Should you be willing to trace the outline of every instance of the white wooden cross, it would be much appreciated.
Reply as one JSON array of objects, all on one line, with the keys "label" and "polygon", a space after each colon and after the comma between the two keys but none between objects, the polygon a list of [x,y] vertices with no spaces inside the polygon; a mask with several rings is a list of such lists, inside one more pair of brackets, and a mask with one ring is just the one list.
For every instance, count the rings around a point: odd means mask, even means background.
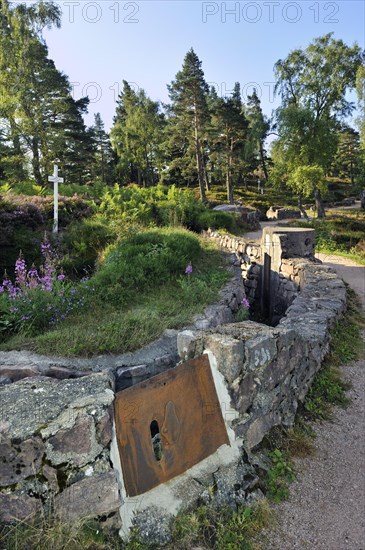
[{"label": "white wooden cross", "polygon": [[58,165],[54,164],[54,169],[53,176],[48,176],[48,181],[53,182],[54,184],[54,216],[53,233],[58,233],[58,183],[63,183],[64,179],[58,176]]}]

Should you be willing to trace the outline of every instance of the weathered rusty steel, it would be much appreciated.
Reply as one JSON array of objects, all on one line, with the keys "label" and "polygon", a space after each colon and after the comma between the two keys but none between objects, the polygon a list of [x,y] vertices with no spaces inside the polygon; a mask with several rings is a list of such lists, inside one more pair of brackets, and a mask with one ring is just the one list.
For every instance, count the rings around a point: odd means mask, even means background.
[{"label": "weathered rusty steel", "polygon": [[143,493],[160,484],[165,482],[182,473],[213,453],[222,445],[229,442],[207,355],[203,355],[120,392],[116,395],[115,410],[116,432],[126,492],[128,496],[135,496]]}]

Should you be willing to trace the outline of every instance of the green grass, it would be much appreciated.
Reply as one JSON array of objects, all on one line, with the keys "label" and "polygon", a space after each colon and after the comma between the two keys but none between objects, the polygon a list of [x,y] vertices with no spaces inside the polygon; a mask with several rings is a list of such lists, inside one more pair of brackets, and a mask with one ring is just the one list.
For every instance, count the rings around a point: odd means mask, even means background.
[{"label": "green grass", "polygon": [[356,294],[351,288],[347,287],[347,309],[344,318],[338,322],[331,332],[331,343],[330,354],[326,359],[326,363],[334,367],[356,360],[364,355],[364,344],[361,333],[365,326],[365,317],[358,298]]},{"label": "green grass", "polygon": [[0,525],[1,550],[154,550],[165,548],[165,550],[189,550],[193,547],[221,550],[254,550],[259,547],[252,542],[262,528],[268,528],[273,522],[273,514],[267,502],[264,498],[253,507],[241,507],[236,511],[226,508],[215,509],[207,506],[201,506],[193,511],[184,512],[174,518],[172,526],[173,542],[163,547],[142,541],[137,531],[132,531],[130,540],[126,543],[121,540],[116,529],[107,528],[95,520],[88,520],[71,524],[66,524],[53,520],[48,520],[43,517],[38,518],[32,522],[20,522],[10,525]]},{"label": "green grass", "polygon": [[273,515],[266,499],[262,499],[253,508],[241,506],[235,511],[229,508],[214,509],[208,506],[202,506],[190,512],[183,512],[175,518],[173,526],[173,543],[167,546],[167,550],[189,550],[194,547],[198,548],[222,550],[254,550],[258,548],[253,541],[261,529],[269,527],[273,522]]},{"label": "green grass", "polygon": [[205,306],[217,300],[219,289],[231,278],[226,269],[225,258],[208,243],[205,243],[193,267],[193,272],[189,278],[184,272],[167,280],[163,285],[148,285],[137,292],[128,295],[129,302],[120,304],[120,300],[104,302],[102,293],[95,297],[87,310],[79,316],[72,316],[54,329],[33,337],[27,337],[21,334],[15,335],[0,345],[0,350],[25,349],[44,354],[71,356],[90,356],[102,353],[121,353],[135,350],[159,337],[166,328],[180,328],[190,322],[194,314],[202,312]]},{"label": "green grass", "polygon": [[346,407],[351,401],[346,395],[346,390],[350,389],[351,385],[343,380],[341,373],[335,367],[325,366],[317,374],[307,395],[304,405],[306,415],[309,420],[328,420],[332,418],[333,406],[339,406]]},{"label": "green grass", "polygon": [[31,522],[18,522],[11,525],[0,525],[0,538],[1,550],[116,550],[151,550],[156,547],[141,542],[137,532],[133,532],[128,543],[124,543],[120,538],[116,529],[106,528],[95,520],[89,520],[73,523],[65,523],[54,520],[48,520],[42,516]]}]

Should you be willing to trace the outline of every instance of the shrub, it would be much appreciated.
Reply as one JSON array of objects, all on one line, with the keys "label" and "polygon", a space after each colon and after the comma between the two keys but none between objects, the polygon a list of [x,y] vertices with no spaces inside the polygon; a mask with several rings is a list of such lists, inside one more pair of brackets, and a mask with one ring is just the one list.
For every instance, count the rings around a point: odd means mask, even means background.
[{"label": "shrub", "polygon": [[9,200],[8,196],[6,201],[1,200],[0,205],[0,226],[3,232],[9,233],[15,227],[23,226],[34,229],[45,224],[46,218],[44,214],[38,206],[29,202],[21,201],[14,202]]},{"label": "shrub", "polygon": [[80,275],[94,270],[96,262],[100,253],[115,237],[115,233],[111,225],[92,218],[70,224],[63,237],[63,241],[64,255],[61,262],[61,266],[66,273]]},{"label": "shrub", "polygon": [[94,279],[96,290],[109,300],[118,303],[128,300],[132,293],[141,291],[148,287],[159,286],[175,275],[183,272],[188,262],[196,259],[201,251],[199,239],[183,230],[151,230],[132,236],[118,244],[109,248],[106,253],[101,266]]},{"label": "shrub", "polygon": [[201,202],[197,201],[193,192],[185,189],[180,189],[174,186],[168,187],[160,185],[146,189],[142,189],[135,185],[122,188],[116,184],[112,189],[108,189],[104,194],[99,209],[100,215],[109,218],[119,218],[125,222],[139,223],[145,226],[184,226],[193,231],[198,232],[209,227],[224,228],[229,231],[234,228],[234,218],[227,213],[213,212],[205,207]]},{"label": "shrub", "polygon": [[214,229],[224,229],[229,232],[233,232],[235,227],[235,221],[234,216],[228,213],[224,212],[209,210],[207,210],[199,214],[198,218],[198,222],[201,230],[205,230],[209,228]]},{"label": "shrub", "polygon": [[[26,226],[34,229],[47,223],[52,225],[54,212],[53,197],[49,196],[32,196],[30,199],[29,196],[8,194],[5,201],[1,199],[0,206],[0,226]],[[93,210],[90,204],[80,197],[75,196],[71,198],[59,196],[59,226],[65,226],[74,221],[82,219],[91,215]]]}]

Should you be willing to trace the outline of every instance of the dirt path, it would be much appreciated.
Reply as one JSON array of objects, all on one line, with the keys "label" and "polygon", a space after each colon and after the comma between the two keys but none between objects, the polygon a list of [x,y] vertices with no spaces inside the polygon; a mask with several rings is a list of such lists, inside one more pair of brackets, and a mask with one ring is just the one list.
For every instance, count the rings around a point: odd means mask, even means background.
[{"label": "dirt path", "polygon": [[[264,533],[260,543],[262,550],[314,550],[318,549],[331,550],[365,550],[365,367],[365,359],[341,367],[344,377],[352,382],[352,389],[347,393],[353,402],[345,409],[337,408],[334,421],[314,425],[317,436],[315,443],[316,451],[314,457],[296,460],[297,479],[291,486],[289,499],[275,507],[277,514],[277,524],[274,530]],[[331,265],[337,272],[359,295],[365,310],[365,268],[340,256],[316,255],[327,265]]]}]

